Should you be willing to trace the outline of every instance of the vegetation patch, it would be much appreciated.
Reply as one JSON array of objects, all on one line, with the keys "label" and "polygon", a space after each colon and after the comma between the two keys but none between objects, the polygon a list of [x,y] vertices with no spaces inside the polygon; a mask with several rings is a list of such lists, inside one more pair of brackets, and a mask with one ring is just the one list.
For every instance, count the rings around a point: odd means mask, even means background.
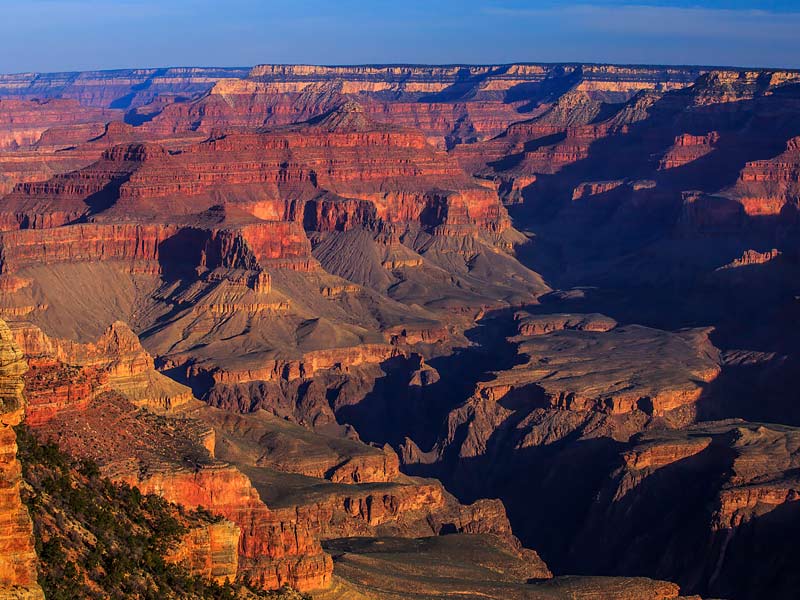
[{"label": "vegetation patch", "polygon": [[276,592],[254,590],[238,582],[216,583],[193,575],[180,566],[166,562],[163,555],[191,529],[218,521],[220,517],[203,510],[189,511],[156,495],[142,494],[138,488],[112,482],[101,476],[97,464],[89,460],[76,460],[64,453],[54,443],[42,443],[23,425],[17,428],[18,454],[27,486],[22,496],[33,518],[36,549],[40,560],[39,580],[48,600],[101,599],[139,599],[143,600],[190,599],[230,600],[248,598],[266,598],[286,600],[310,598],[287,589]]}]

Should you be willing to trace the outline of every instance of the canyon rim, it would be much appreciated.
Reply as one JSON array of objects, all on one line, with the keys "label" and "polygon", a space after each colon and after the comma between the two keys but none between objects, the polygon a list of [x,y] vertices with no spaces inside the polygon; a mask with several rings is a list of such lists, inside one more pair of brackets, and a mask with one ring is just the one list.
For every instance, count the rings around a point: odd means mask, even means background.
[{"label": "canyon rim", "polygon": [[[359,64],[257,64],[251,67],[151,67],[0,74],[0,599],[121,598],[383,600],[456,598],[623,600],[796,598],[800,580],[800,181],[800,69],[770,67],[673,66],[593,61],[400,64],[366,58]],[[740,9],[638,7],[610,1],[615,14],[632,22],[640,12],[703,19],[709,11],[735,29]],[[547,21],[563,9],[506,8],[481,12],[489,25],[500,19]],[[138,23],[144,0],[114,14],[114,22]],[[179,5],[153,13],[153,38]],[[791,24],[798,13],[778,7],[774,13]],[[613,9],[589,2],[594,20]],[[587,7],[569,3],[572,18],[582,19]],[[479,20],[471,8],[463,8],[463,22]],[[744,11],[759,20],[774,12]]]}]

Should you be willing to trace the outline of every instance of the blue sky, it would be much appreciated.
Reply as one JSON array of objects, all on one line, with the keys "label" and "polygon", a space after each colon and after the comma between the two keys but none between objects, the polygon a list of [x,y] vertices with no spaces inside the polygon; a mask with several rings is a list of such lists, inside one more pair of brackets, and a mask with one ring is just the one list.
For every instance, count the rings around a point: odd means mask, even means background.
[{"label": "blue sky", "polygon": [[0,72],[51,71],[154,66],[243,66],[261,63],[351,64],[356,63],[490,63],[520,61],[541,62],[583,61],[593,62],[730,65],[800,68],[800,0],[751,1],[747,0],[697,0],[693,1],[625,0],[565,1],[539,0],[361,0],[0,0]]}]

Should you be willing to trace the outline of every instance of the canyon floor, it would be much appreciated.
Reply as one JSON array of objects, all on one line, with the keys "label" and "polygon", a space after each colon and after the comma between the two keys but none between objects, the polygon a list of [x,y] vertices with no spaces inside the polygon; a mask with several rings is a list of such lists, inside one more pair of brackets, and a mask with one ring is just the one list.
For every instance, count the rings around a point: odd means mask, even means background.
[{"label": "canyon floor", "polygon": [[[418,598],[575,599],[794,598],[798,584],[800,425],[800,73],[794,71],[569,64],[487,66],[257,66],[250,69],[151,69],[0,77],[0,598],[110,597],[383,599]],[[121,568],[120,544],[134,548]]]}]

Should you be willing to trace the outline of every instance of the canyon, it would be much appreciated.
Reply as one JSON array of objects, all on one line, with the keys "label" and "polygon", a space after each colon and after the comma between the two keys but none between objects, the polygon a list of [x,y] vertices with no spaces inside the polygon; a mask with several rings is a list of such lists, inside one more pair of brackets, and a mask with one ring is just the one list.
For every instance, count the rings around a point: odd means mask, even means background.
[{"label": "canyon", "polygon": [[26,508],[13,428],[97,468],[101,477],[201,515],[181,518],[185,530],[163,559],[220,586],[229,580],[262,592],[288,586],[321,599],[479,597],[494,598],[791,598],[796,585],[798,410],[800,260],[800,75],[797,71],[567,64],[355,66],[262,65],[247,69],[174,68],[0,76],[0,390],[3,410],[0,537],[0,597],[39,598],[35,532]]}]

